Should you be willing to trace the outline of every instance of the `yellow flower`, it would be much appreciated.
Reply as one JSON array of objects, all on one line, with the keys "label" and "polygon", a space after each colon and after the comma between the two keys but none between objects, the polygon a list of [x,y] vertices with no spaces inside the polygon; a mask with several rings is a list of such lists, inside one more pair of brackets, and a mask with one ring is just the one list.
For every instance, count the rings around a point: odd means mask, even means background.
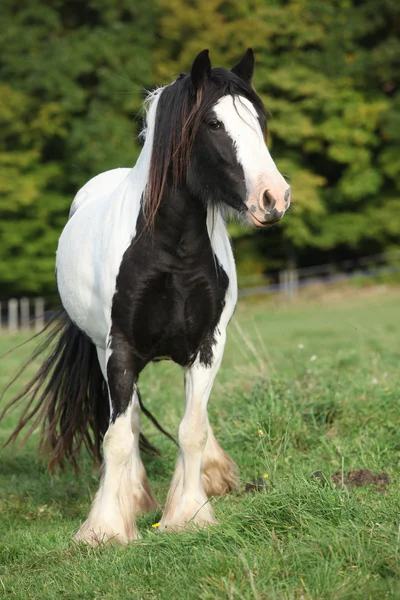
[{"label": "yellow flower", "polygon": [[156,528],[160,527],[161,523],[159,522],[155,523],[151,526],[154,528]]},{"label": "yellow flower", "polygon": [[388,392],[389,390],[388,386],[387,388],[386,386],[384,389],[385,392]]},{"label": "yellow flower", "polygon": [[262,430],[260,429],[259,428],[258,432],[260,436],[263,436],[264,435]]},{"label": "yellow flower", "polygon": [[269,476],[268,473],[265,473],[263,476],[264,479],[268,479]]}]

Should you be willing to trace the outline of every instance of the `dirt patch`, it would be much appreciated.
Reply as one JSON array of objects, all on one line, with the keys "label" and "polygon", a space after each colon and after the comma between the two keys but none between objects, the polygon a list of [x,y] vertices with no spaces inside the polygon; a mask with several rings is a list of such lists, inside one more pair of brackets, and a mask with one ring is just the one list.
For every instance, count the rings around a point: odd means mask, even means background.
[{"label": "dirt patch", "polygon": [[249,492],[254,492],[261,491],[266,488],[268,484],[268,480],[260,477],[260,478],[255,479],[251,482],[246,483],[244,491],[248,493]]},{"label": "dirt patch", "polygon": [[[322,482],[331,480],[338,488],[345,487],[349,489],[357,487],[363,487],[369,485],[374,485],[377,491],[383,493],[386,489],[390,482],[389,476],[385,472],[375,473],[367,469],[351,469],[346,473],[342,473],[342,471],[338,471],[327,477],[322,471],[317,471],[312,474],[312,477],[317,479]],[[246,483],[243,491],[238,493],[244,493],[259,492],[269,487],[269,480],[265,475]]]},{"label": "dirt patch", "polygon": [[[330,478],[334,484],[338,487],[354,488],[355,487],[363,487],[369,485],[374,485],[377,491],[384,492],[390,481],[388,476],[385,472],[375,473],[367,469],[351,469],[346,473],[342,473],[342,471],[338,471],[331,475]],[[321,471],[314,472],[312,476],[321,480],[328,479]]]}]

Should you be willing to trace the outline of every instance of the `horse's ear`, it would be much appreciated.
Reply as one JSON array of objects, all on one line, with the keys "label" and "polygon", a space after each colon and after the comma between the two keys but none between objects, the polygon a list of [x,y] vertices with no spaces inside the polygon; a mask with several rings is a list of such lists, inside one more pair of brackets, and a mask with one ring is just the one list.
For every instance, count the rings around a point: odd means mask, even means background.
[{"label": "horse's ear", "polygon": [[252,48],[248,48],[246,52],[242,58],[231,70],[232,72],[247,83],[250,84],[252,81],[254,70],[254,53]]},{"label": "horse's ear", "polygon": [[204,86],[204,85],[210,77],[211,71],[211,65],[208,48],[198,54],[193,63],[191,71],[191,78],[194,86],[196,90]]}]

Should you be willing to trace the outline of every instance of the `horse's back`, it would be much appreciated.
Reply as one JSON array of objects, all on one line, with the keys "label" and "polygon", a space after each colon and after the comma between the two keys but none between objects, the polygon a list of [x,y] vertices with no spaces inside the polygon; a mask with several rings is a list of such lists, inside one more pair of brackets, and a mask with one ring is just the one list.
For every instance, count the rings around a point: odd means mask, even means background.
[{"label": "horse's back", "polygon": [[69,215],[70,219],[74,213],[85,203],[90,200],[94,201],[113,192],[118,187],[131,171],[131,168],[116,168],[99,174],[88,181],[76,194],[71,206]]}]

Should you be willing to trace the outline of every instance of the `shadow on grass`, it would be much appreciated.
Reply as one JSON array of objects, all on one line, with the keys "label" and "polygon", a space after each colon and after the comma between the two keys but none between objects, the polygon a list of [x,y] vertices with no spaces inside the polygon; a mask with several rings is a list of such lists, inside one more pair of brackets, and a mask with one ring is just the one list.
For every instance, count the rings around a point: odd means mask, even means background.
[{"label": "shadow on grass", "polygon": [[[32,449],[28,453],[26,449],[19,454],[15,452],[8,452],[0,454],[0,499],[9,505],[18,505],[20,511],[22,505],[47,505],[53,503],[58,504],[63,513],[76,512],[78,504],[82,507],[90,502],[98,487],[101,473],[99,467],[95,468],[87,455],[81,457],[80,464],[80,470],[77,474],[69,464],[64,470],[58,469],[53,473],[48,473],[46,461],[38,459],[36,450]],[[144,456],[144,461],[149,478],[155,482],[163,483],[172,477],[174,461],[175,457],[153,456]],[[87,510],[87,506],[81,510]]]},{"label": "shadow on grass", "polygon": [[83,469],[79,474],[75,474],[72,468],[66,468],[64,472],[58,471],[53,474],[49,473],[45,462],[37,459],[35,453],[29,454],[2,455],[0,461],[0,498],[10,508],[14,507],[19,512],[26,506],[37,506],[55,503],[67,511],[74,505],[76,513],[76,504],[85,503],[94,492],[98,483],[98,475],[88,464],[82,465]]},{"label": "shadow on grass", "polygon": [[12,455],[8,456],[3,454],[0,459],[0,476],[4,476],[27,475],[31,477],[37,475],[42,475],[47,473],[45,464],[37,459],[34,455],[30,456],[31,455],[13,453]]}]

